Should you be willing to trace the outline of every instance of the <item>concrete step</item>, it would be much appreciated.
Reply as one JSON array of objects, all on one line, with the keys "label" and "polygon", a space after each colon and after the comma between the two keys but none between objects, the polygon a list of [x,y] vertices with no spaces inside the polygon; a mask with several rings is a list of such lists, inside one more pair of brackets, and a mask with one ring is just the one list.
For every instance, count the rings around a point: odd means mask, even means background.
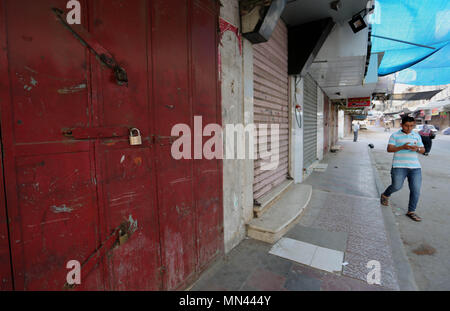
[{"label": "concrete step", "polygon": [[289,189],[292,184],[293,186],[293,180],[287,180],[282,183],[263,196],[257,200],[260,205],[255,205],[253,210],[254,210],[255,217],[261,217],[265,211],[269,209],[282,195],[283,193]]},{"label": "concrete step", "polygon": [[273,244],[277,241],[293,226],[300,220],[302,212],[309,202],[312,194],[312,186],[304,184],[298,184],[293,186],[259,218],[254,218],[247,226],[247,235],[252,238]]},{"label": "concrete step", "polygon": [[327,170],[328,166],[329,165],[325,163],[321,163],[317,162],[318,163],[315,163],[313,170],[317,172],[325,172]]},{"label": "concrete step", "polygon": [[331,145],[330,151],[334,153],[335,152],[342,150],[342,145],[333,145],[332,147]]}]

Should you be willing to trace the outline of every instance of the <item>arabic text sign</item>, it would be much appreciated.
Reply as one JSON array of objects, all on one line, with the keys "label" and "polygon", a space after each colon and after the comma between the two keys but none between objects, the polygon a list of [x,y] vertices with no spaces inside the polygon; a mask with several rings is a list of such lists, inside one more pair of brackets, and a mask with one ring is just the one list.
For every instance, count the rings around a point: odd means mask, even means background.
[{"label": "arabic text sign", "polygon": [[366,97],[362,98],[349,98],[348,101],[347,106],[348,108],[365,107],[369,107],[371,104],[371,98],[369,97]]}]

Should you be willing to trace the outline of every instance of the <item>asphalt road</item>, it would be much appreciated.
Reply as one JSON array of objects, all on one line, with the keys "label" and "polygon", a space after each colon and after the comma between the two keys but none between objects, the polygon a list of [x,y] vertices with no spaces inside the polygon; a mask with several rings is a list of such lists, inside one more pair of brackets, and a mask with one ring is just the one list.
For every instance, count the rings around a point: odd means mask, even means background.
[{"label": "asphalt road", "polygon": [[[424,220],[418,224],[405,216],[409,198],[409,188],[406,180],[402,190],[392,195],[390,201],[393,212],[396,217],[397,224],[418,286],[420,290],[450,290],[450,136],[438,135],[434,141],[429,157],[419,155],[422,166],[423,183],[418,207],[416,211]],[[383,128],[369,127],[369,129],[361,131],[358,144],[374,144],[373,153],[381,180],[386,188],[390,183],[390,172],[393,155],[386,152],[387,144],[390,134],[399,129],[391,129],[391,133],[385,132]]]}]

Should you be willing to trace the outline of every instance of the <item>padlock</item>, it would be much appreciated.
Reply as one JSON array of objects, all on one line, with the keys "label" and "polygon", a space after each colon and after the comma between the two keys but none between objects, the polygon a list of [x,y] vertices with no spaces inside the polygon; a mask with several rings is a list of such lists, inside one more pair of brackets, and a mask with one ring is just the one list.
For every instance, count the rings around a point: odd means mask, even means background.
[{"label": "padlock", "polygon": [[142,145],[142,140],[140,131],[136,128],[132,128],[130,131],[130,137],[129,135],[130,145]]}]

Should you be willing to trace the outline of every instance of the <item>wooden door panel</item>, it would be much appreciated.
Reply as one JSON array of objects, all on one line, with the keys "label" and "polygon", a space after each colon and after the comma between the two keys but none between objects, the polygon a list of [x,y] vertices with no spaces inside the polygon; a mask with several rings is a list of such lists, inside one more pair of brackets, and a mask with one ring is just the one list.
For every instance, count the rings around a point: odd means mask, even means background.
[{"label": "wooden door panel", "polygon": [[[189,32],[188,1],[166,0],[152,1],[152,39],[153,87],[157,134],[163,136],[171,136],[172,127],[177,124],[186,124],[193,130],[192,96],[190,89],[190,81],[191,73],[189,61]],[[165,268],[164,285],[168,290],[177,288],[194,273],[197,262],[195,211],[193,192],[193,165],[192,160],[175,160],[171,154],[171,144],[164,141],[160,143],[156,142],[155,147],[158,155],[157,167],[159,215],[161,230],[161,241],[163,252],[163,264]]]},{"label": "wooden door panel", "polygon": [[157,165],[158,173],[158,191],[159,215],[161,230],[161,242],[164,255],[163,265],[165,269],[165,289],[170,290],[178,288],[182,283],[194,273],[197,262],[197,256],[195,224],[195,213],[192,189],[192,160],[176,160],[171,157],[170,146],[160,147]]},{"label": "wooden door panel", "polygon": [[[63,290],[68,272],[65,265],[71,260],[78,260],[81,264],[94,252],[98,244],[98,218],[95,186],[93,182],[94,175],[90,162],[90,154],[86,153],[72,153],[18,158],[16,163],[18,188],[18,202],[19,218],[21,226],[21,237],[16,236],[12,244],[17,246],[16,251],[20,251],[20,255],[15,256],[15,264],[19,271],[24,271],[23,277],[24,281],[23,288],[27,290]],[[103,288],[101,272],[97,270],[88,275],[88,280],[82,280],[83,289],[99,289]]]},{"label": "wooden door panel", "polygon": [[[96,250],[99,242],[98,214],[92,149],[93,145],[88,143],[74,143],[62,134],[64,128],[89,125],[92,117],[89,107],[89,65],[86,50],[56,19],[51,9],[56,6],[64,8],[67,1],[4,1],[3,5],[8,43],[6,51],[8,74],[2,76],[8,80],[9,88],[3,92],[11,101],[2,101],[2,125],[5,154],[5,175],[7,187],[8,211],[11,219],[10,228],[15,289],[62,290],[68,273],[67,262],[74,259],[82,262]],[[89,274],[82,282],[80,289],[103,289],[103,277],[100,269]]]},{"label": "wooden door panel", "polygon": [[[6,210],[6,198],[4,193],[3,172],[3,154],[0,154],[0,291],[7,290],[12,290],[13,288],[11,271],[10,252],[9,240],[8,227],[7,215]],[[0,142],[0,147],[2,147],[1,140]]]},{"label": "wooden door panel", "polygon": [[[217,32],[215,31],[217,23],[217,15],[212,1],[194,1],[192,13],[192,52],[193,74],[193,115],[202,117],[203,126],[210,124],[221,124],[221,109],[217,104],[218,98],[216,49],[217,45]],[[223,251],[223,220],[222,197],[222,176],[220,168],[220,159],[209,160],[204,158],[194,161],[194,171],[195,199],[197,218],[197,230],[198,266],[200,270],[219,254]],[[212,137],[203,137],[203,145]],[[220,144],[217,148],[222,148]]]},{"label": "wooden door panel", "polygon": [[127,242],[112,251],[108,267],[110,271],[110,284],[112,290],[160,290],[160,268],[161,264],[160,257],[159,232],[157,209],[155,198],[155,180],[151,177],[154,173],[152,157],[149,147],[130,147],[127,142],[114,148],[110,146],[101,148],[103,177],[102,185],[108,218],[108,225],[110,229],[127,221],[131,227],[132,232]]},{"label": "wooden door panel", "polygon": [[36,1],[29,0],[25,1],[6,1],[7,18],[8,54],[10,70],[11,90],[13,98],[13,105],[14,135],[15,143],[32,143],[64,140],[62,129],[66,127],[83,127],[89,124],[87,68],[86,50],[56,19],[51,9],[55,5],[65,9],[67,1]]},{"label": "wooden door panel", "polygon": [[149,94],[149,77],[147,65],[149,34],[147,21],[149,14],[146,0],[135,1],[97,1],[93,3],[91,14],[92,27],[91,32],[114,57],[121,67],[127,71],[128,85],[117,85],[112,70],[95,62],[95,76],[94,89],[98,90],[94,104],[98,115],[98,126],[105,128],[112,127],[139,128],[144,143],[139,146],[130,146],[128,138],[97,141],[97,161],[99,165],[98,175],[102,209],[105,215],[104,233],[110,232],[125,221],[131,224],[133,232],[126,243],[114,249],[109,256],[107,265],[108,275],[107,283],[110,288],[116,290],[157,290],[161,288],[161,266],[154,163],[155,159],[151,133],[154,127],[151,109],[152,100]]},{"label": "wooden door panel", "polygon": [[98,122],[104,127],[124,126],[129,128],[134,127],[139,128],[144,136],[148,136],[151,116],[148,89],[149,78],[147,68],[147,45],[148,41],[147,18],[147,1],[143,0],[133,1],[94,1],[91,8],[91,32],[102,46],[112,54],[120,66],[126,70],[129,82],[127,86],[117,84],[112,70],[96,61],[95,63],[96,79],[95,83],[97,88]]}]

